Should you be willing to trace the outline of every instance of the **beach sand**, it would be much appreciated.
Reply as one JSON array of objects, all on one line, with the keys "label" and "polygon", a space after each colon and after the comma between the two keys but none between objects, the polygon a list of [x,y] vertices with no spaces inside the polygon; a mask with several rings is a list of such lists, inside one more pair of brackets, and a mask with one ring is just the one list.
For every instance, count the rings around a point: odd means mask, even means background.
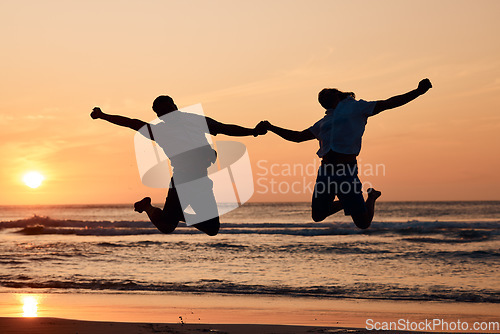
[{"label": "beach sand", "polygon": [[358,330],[327,327],[299,326],[269,325],[239,324],[171,324],[102,322],[60,319],[54,318],[0,318],[0,332],[3,334],[31,334],[35,333],[40,334],[66,334],[70,333],[87,334],[107,334],[111,333],[130,334],[165,333],[204,333],[253,334],[260,333],[264,334],[295,333],[299,334],[304,333],[359,333],[368,332],[365,330]]},{"label": "beach sand", "polygon": [[[355,333],[376,332],[366,330],[368,318],[380,323],[387,322],[397,322],[400,318],[412,322],[439,319],[449,322],[457,322],[498,321],[500,306],[495,304],[418,302],[370,300],[338,300],[311,298],[300,298],[249,296],[230,296],[210,294],[107,294],[90,293],[86,294],[68,293],[17,294],[11,293],[0,293],[0,333],[125,333],[305,333]],[[35,298],[38,302],[36,317],[23,317],[23,301],[27,297]],[[449,332],[438,328],[437,332]]]}]

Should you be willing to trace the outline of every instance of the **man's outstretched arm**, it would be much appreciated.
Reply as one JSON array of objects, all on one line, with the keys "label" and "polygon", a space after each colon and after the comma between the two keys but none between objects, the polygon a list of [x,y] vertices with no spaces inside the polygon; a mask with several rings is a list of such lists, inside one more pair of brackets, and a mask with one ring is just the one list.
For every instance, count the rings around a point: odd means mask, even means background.
[{"label": "man's outstretched arm", "polygon": [[307,129],[301,131],[297,131],[281,128],[277,126],[273,125],[267,121],[262,121],[257,125],[256,129],[263,128],[273,132],[284,139],[289,141],[296,142],[301,142],[311,140],[315,138],[312,132]]},{"label": "man's outstretched arm", "polygon": [[432,86],[432,85],[429,79],[424,79],[419,82],[419,84],[417,88],[404,94],[395,96],[385,100],[377,101],[374,110],[374,114],[377,114],[385,110],[396,108],[408,103],[409,102],[426,93]]},{"label": "man's outstretched arm", "polygon": [[137,119],[132,119],[124,116],[118,115],[113,115],[107,114],[101,111],[100,107],[95,107],[90,115],[94,119],[102,119],[107,121],[113,124],[118,125],[123,127],[127,127],[137,131],[147,124],[147,123]]},{"label": "man's outstretched arm", "polygon": [[248,128],[237,125],[231,124],[227,124],[216,121],[206,116],[207,123],[209,130],[212,135],[222,134],[230,136],[252,136],[256,137],[256,136],[265,134],[268,130],[261,128]]}]

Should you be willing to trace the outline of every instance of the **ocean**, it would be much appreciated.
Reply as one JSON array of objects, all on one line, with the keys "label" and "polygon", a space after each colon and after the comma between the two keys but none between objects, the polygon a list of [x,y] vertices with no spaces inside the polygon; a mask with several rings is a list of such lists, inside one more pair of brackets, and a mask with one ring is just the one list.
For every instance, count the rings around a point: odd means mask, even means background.
[{"label": "ocean", "polygon": [[39,293],[51,292],[62,293],[162,293],[171,292],[208,293],[232,295],[255,295],[321,298],[341,298],[485,303],[500,303],[500,284],[498,266],[500,255],[500,202],[377,202],[374,222],[368,230],[358,230],[347,216],[338,213],[319,223],[311,221],[309,203],[249,203],[221,217],[222,227],[219,236],[209,237],[190,227],[181,226],[171,235],[160,234],[149,222],[145,214],[138,214],[128,205],[0,206],[0,292]]}]

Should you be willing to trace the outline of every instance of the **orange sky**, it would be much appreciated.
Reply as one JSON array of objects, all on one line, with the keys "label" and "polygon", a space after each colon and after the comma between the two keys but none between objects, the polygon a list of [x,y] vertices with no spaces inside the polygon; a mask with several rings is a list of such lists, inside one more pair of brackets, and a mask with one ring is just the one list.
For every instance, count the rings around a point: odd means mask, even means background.
[{"label": "orange sky", "polygon": [[[429,93],[404,107],[386,112],[369,120],[359,165],[384,165],[384,175],[361,175],[362,181],[369,182],[383,191],[383,200],[499,200],[500,176],[499,142],[500,124],[500,45],[498,41],[500,2],[496,1],[214,1],[7,1],[0,2],[0,31],[2,46],[0,57],[1,88],[0,111],[1,136],[0,204],[131,203],[150,194],[155,202],[163,202],[164,190],[147,188],[140,183],[134,156],[133,131],[90,119],[89,113],[96,104],[106,112],[126,115],[148,121],[154,118],[150,105],[157,95],[170,94],[180,107],[201,103],[206,114],[220,121],[252,127],[265,118],[280,126],[303,131],[324,115],[316,97],[322,87],[333,87],[356,92],[358,98],[369,100],[383,99],[415,88],[420,78],[429,77],[435,86]],[[271,183],[304,186],[315,180],[313,174],[295,171],[291,175],[263,176],[265,167],[283,175],[292,164],[316,164],[317,141],[298,144],[287,142],[272,134],[263,137],[242,139],[249,151],[256,181],[254,201],[309,201],[311,194],[307,190],[266,192]],[[39,170],[47,178],[40,188],[30,189],[21,182],[23,174],[31,170]]]}]

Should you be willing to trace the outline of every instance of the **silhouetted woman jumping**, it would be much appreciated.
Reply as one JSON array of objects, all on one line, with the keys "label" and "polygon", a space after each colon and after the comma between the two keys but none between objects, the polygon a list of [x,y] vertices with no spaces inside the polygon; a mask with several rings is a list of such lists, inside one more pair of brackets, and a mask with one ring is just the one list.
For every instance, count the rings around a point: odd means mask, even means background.
[{"label": "silhouetted woman jumping", "polygon": [[299,142],[318,139],[320,147],[316,154],[323,160],[319,168],[311,204],[313,221],[318,222],[343,209],[345,214],[350,216],[357,227],[364,229],[369,227],[373,219],[376,200],[381,196],[381,192],[369,187],[367,191],[368,195],[365,202],[362,192],[362,184],[358,177],[357,157],[361,149],[362,138],[368,118],[386,110],[402,106],[427,92],[432,86],[428,78],[420,81],[417,88],[401,95],[394,96],[389,99],[369,102],[362,100],[355,100],[355,94],[351,92],[343,92],[336,89],[326,88],[321,91],[318,96],[319,103],[326,109],[324,117],[310,127],[302,131],[294,131],[278,127],[264,120],[256,127],[270,130],[288,141]]}]

